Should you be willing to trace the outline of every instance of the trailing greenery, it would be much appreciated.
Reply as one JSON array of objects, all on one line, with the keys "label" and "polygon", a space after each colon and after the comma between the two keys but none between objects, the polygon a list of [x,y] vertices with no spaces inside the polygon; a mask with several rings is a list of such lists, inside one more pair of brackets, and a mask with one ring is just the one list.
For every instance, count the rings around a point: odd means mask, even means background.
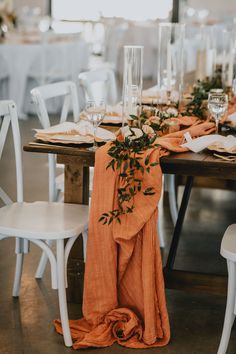
[{"label": "trailing greenery", "polygon": [[191,94],[190,101],[186,106],[186,110],[181,114],[184,115],[193,115],[203,119],[205,118],[207,112],[207,108],[204,104],[205,102],[208,98],[208,93],[209,93],[211,89],[218,89],[218,88],[222,89],[223,87],[221,77],[221,71],[217,70],[214,77],[211,79],[207,78],[203,80],[202,81],[198,80],[196,85],[194,86],[193,91]]},{"label": "trailing greenery", "polygon": [[[151,186],[144,189],[143,186],[143,175],[150,172],[151,169],[158,165],[158,162],[150,162],[150,154],[144,158],[144,154],[147,150],[152,149],[159,145],[154,144],[156,137],[156,133],[146,133],[142,129],[144,126],[147,119],[143,113],[140,117],[132,116],[135,127],[129,127],[130,135],[126,136],[121,140],[116,139],[108,151],[109,156],[112,158],[107,167],[114,170],[119,170],[119,174],[118,177],[120,181],[118,183],[119,187],[117,192],[117,208],[111,211],[102,214],[99,221],[105,224],[110,224],[115,220],[121,222],[120,216],[126,214],[132,213],[135,207],[134,202],[134,198],[138,193],[142,193],[146,196],[150,196],[155,194],[155,189]],[[137,130],[138,129],[141,136],[136,138]]]}]

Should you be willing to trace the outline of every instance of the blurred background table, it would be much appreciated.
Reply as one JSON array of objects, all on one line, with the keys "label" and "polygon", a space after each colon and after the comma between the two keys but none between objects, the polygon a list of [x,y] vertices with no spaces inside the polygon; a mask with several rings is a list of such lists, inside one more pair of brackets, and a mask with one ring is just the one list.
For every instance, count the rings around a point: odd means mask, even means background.
[{"label": "blurred background table", "polygon": [[19,114],[22,118],[27,113],[31,112],[32,108],[29,103],[29,90],[35,86],[62,80],[72,80],[76,82],[79,73],[88,68],[89,54],[89,46],[81,36],[80,33],[70,34],[58,34],[53,32],[41,33],[37,32],[27,33],[13,32],[7,36],[5,40],[0,45],[0,72],[5,73],[5,79],[7,88],[4,88],[4,94],[5,98],[10,97],[14,100],[18,108]]}]

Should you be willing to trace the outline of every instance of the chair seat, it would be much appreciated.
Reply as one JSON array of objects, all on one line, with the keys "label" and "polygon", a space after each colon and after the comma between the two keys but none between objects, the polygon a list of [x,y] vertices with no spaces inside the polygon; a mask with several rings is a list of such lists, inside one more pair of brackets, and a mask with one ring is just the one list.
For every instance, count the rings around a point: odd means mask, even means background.
[{"label": "chair seat", "polygon": [[50,202],[45,202],[26,203],[14,203],[0,208],[0,234],[19,237],[21,238],[51,240],[55,239],[68,238],[79,235],[84,229],[84,225],[88,223],[88,215],[89,207],[84,205]]},{"label": "chair seat", "polygon": [[223,257],[230,260],[234,262],[236,262],[236,224],[231,224],[226,230],[223,237],[221,244],[221,250],[220,252]]}]

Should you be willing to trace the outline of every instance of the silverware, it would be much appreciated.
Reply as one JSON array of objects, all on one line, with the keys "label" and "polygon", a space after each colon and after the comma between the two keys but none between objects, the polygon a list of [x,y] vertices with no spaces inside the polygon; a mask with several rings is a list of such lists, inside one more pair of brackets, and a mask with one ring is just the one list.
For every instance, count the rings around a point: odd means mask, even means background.
[{"label": "silverware", "polygon": [[215,153],[212,155],[214,156],[221,159],[225,161],[234,162],[236,162],[236,155],[230,155],[226,156]]}]

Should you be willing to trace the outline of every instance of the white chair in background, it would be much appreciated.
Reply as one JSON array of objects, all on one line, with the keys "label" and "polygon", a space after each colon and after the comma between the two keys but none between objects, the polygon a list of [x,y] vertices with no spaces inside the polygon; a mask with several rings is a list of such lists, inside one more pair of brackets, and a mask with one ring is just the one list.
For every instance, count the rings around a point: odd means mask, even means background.
[{"label": "white chair in background", "polygon": [[113,70],[105,68],[93,70],[92,71],[84,72],[80,73],[78,77],[79,81],[79,87],[82,91],[81,93],[84,101],[87,99],[92,100],[96,100],[96,89],[97,88],[93,89],[95,85],[101,83],[102,87],[103,88],[99,87],[100,95],[99,99],[104,99],[107,104],[113,105],[117,103],[117,90],[115,76]]},{"label": "white chair in background", "polygon": [[0,99],[6,99],[6,98],[8,95],[8,84],[9,76],[7,64],[3,56],[1,54],[0,56]]},{"label": "white chair in background", "polygon": [[[0,209],[0,239],[11,237],[16,237],[16,251],[17,255],[15,277],[13,291],[13,296],[18,298],[20,289],[20,284],[23,264],[24,254],[28,252],[28,242],[31,241],[47,253],[51,267],[51,273],[52,289],[58,289],[60,315],[62,324],[64,340],[66,346],[71,346],[72,342],[68,319],[68,315],[65,289],[67,285],[66,272],[68,257],[72,247],[79,234],[83,232],[88,220],[88,206],[81,205],[51,202],[41,202],[27,203],[23,202],[23,178],[21,148],[21,142],[16,107],[13,101],[0,101],[0,116],[3,116],[3,122],[0,129],[0,143],[5,142],[6,132],[11,125],[12,130],[15,154],[17,183],[17,202],[5,206]],[[46,242],[48,240],[56,240],[56,255]],[[65,239],[68,240],[64,248],[64,243]]]},{"label": "white chair in background", "polygon": [[[67,119],[70,108],[72,108],[73,118],[75,122],[79,122],[79,107],[77,91],[76,85],[70,81],[64,81],[37,87],[31,90],[31,94],[32,100],[35,106],[36,112],[41,124],[44,129],[51,127],[50,119],[47,110],[46,101],[59,97],[64,97],[64,101],[60,117],[59,123],[64,123]],[[49,201],[54,201],[58,200],[60,193],[64,191],[64,180],[63,175],[56,176],[56,156],[51,154],[48,155],[49,169]]]},{"label": "white chair in background", "polygon": [[235,319],[236,311],[236,223],[229,226],[224,234],[221,244],[221,248],[220,252],[223,257],[227,260],[228,276],[228,285],[227,300],[223,330],[220,343],[217,354],[226,354],[227,350],[232,328]]}]

